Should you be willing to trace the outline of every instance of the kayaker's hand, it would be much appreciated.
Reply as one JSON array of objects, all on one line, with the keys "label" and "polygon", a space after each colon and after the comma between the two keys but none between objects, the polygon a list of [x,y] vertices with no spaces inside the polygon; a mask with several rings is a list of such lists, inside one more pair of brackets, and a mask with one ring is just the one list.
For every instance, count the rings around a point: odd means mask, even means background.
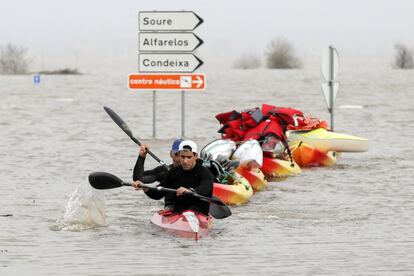
[{"label": "kayaker's hand", "polygon": [[143,183],[139,181],[135,181],[133,182],[132,183],[132,187],[134,187],[136,191],[137,190],[141,190],[141,189],[145,192],[149,189],[140,187],[141,183],[142,185]]},{"label": "kayaker's hand", "polygon": [[181,187],[177,189],[176,194],[178,196],[182,196],[183,194],[191,192],[192,191],[184,187]]},{"label": "kayaker's hand", "polygon": [[145,158],[147,154],[147,150],[149,149],[148,145],[144,144],[141,144],[140,149],[139,155],[143,158]]}]

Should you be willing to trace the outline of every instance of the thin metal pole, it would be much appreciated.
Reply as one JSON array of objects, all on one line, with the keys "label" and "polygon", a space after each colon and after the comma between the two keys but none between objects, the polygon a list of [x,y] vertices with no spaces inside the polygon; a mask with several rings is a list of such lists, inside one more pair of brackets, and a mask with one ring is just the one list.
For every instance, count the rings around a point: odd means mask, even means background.
[{"label": "thin metal pole", "polygon": [[153,90],[153,131],[152,135],[155,139],[156,137],[156,90]]},{"label": "thin metal pole", "polygon": [[329,46],[330,68],[329,69],[330,74],[329,79],[330,99],[330,106],[331,124],[331,131],[334,131],[334,81],[333,83],[334,79],[334,48],[331,46]]},{"label": "thin metal pole", "polygon": [[181,92],[181,105],[182,109],[181,116],[181,137],[185,137],[185,94],[183,90]]}]

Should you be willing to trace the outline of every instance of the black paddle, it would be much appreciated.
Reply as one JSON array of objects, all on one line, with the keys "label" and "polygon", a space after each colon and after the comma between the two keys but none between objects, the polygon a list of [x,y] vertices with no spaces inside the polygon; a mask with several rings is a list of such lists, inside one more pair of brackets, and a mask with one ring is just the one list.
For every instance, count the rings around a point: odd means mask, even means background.
[{"label": "black paddle", "polygon": [[[134,141],[138,146],[142,146],[141,145],[140,141],[133,136],[132,132],[125,121],[109,107],[104,106],[104,109],[106,112],[117,125],[130,137],[132,141]],[[147,153],[163,166],[168,169],[168,166],[154,154],[148,149],[147,148]]]},{"label": "black paddle", "polygon": [[[92,187],[96,189],[111,189],[120,187],[125,186],[132,186],[132,183],[125,182],[120,179],[116,176],[109,173],[103,172],[94,172],[89,175],[89,181]],[[200,195],[194,192],[185,193],[189,195],[211,203],[209,212],[215,219],[220,219],[228,217],[232,214],[228,206],[218,198],[211,198]],[[171,193],[176,193],[177,190],[169,188],[159,187],[154,187],[142,184],[141,187],[161,191]]]}]

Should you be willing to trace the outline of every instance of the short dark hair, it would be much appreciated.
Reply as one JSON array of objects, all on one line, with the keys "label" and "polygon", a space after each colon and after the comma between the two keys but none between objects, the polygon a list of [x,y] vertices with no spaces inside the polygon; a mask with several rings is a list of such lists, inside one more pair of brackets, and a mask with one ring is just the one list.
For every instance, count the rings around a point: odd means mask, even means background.
[{"label": "short dark hair", "polygon": [[193,152],[191,147],[187,145],[185,145],[184,147],[183,145],[183,150],[182,151],[186,152],[190,152],[194,155],[192,156],[196,156],[197,153]]},{"label": "short dark hair", "polygon": [[184,145],[183,148],[183,150],[187,150],[192,151],[192,147],[188,145]]}]

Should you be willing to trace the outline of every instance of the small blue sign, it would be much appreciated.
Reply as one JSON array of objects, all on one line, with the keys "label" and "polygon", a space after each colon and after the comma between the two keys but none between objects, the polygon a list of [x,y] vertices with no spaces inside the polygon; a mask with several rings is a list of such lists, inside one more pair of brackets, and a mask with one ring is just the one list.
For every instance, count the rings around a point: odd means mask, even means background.
[{"label": "small blue sign", "polygon": [[38,74],[34,75],[34,76],[33,80],[34,84],[39,84],[41,81],[40,75]]}]

